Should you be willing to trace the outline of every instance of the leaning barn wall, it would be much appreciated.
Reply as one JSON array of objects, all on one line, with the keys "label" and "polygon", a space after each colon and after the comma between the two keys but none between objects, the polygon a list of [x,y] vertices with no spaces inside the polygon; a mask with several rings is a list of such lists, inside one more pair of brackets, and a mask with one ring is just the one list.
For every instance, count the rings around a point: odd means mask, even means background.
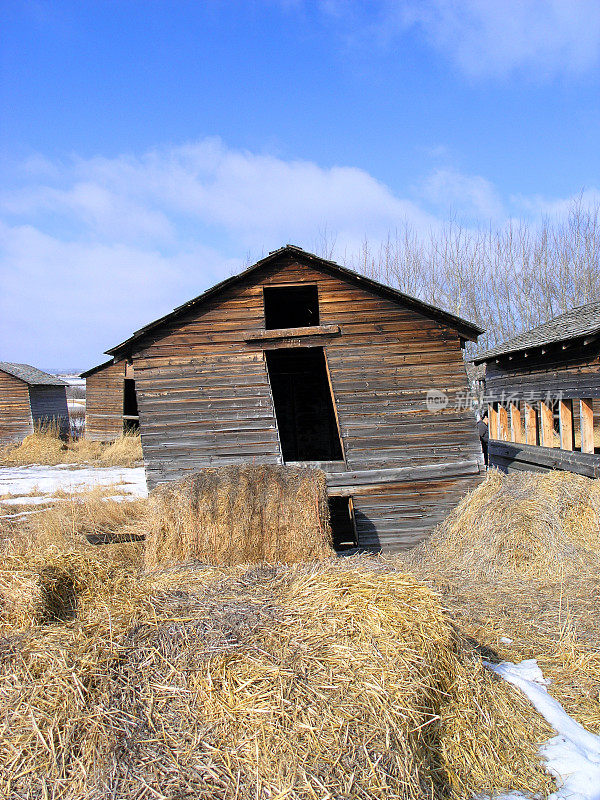
[{"label": "leaning barn wall", "polygon": [[[479,478],[481,455],[472,412],[455,410],[457,394],[466,390],[467,382],[458,333],[432,320],[323,271],[292,263],[269,266],[183,319],[167,323],[161,334],[134,356],[143,448],[150,488],[203,467],[250,461],[256,463],[280,463],[279,438],[264,355],[265,349],[276,347],[325,347],[346,462],[334,466],[336,484],[351,486],[361,542],[365,547],[393,549],[409,545],[421,538]],[[315,282],[319,291],[320,324],[339,326],[339,334],[318,334],[282,340],[252,340],[252,335],[264,330],[262,285]],[[448,394],[448,407],[436,413],[427,409],[426,394],[431,388]],[[432,468],[424,480],[418,469]]]}]

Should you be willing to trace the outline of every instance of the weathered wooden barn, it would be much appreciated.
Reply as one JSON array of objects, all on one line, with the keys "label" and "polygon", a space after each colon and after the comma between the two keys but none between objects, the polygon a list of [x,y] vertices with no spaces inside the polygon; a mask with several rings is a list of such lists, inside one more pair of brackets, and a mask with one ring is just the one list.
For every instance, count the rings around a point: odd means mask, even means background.
[{"label": "weathered wooden barn", "polygon": [[69,420],[66,396],[66,384],[58,378],[29,365],[5,362],[0,362],[0,446],[21,441],[36,428],[50,423],[56,424],[63,435],[67,433],[69,428]]},{"label": "weathered wooden barn", "polygon": [[133,366],[125,359],[111,359],[79,375],[86,380],[86,405],[85,432],[86,438],[98,441],[113,441],[121,436],[124,432],[135,430],[139,427],[139,419],[135,387]]},{"label": "weathered wooden barn", "polygon": [[404,548],[421,539],[480,478],[483,461],[472,410],[460,405],[468,386],[461,348],[482,331],[472,324],[289,244],[141,330],[108,352],[114,359],[104,372],[131,360],[134,367],[141,435],[149,487],[174,480],[200,468],[245,462],[319,465],[327,474],[337,544],[375,550]]},{"label": "weathered wooden barn", "polygon": [[600,301],[575,308],[490,350],[474,359],[475,363],[486,365],[486,396],[489,412],[489,454],[490,464],[506,471],[564,469],[592,477],[600,476],[600,432],[597,426],[600,407]]}]

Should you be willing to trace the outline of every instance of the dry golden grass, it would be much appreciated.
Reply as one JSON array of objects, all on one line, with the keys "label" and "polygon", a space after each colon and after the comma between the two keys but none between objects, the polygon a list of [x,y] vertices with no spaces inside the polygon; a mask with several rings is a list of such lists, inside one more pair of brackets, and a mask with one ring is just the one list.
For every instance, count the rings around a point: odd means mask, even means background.
[{"label": "dry golden grass", "polygon": [[55,427],[50,426],[35,432],[24,439],[20,444],[0,448],[0,465],[18,465],[37,464],[46,465],[91,463],[104,466],[133,466],[141,462],[143,458],[139,434],[126,433],[114,442],[105,444],[84,439],[86,438],[61,440]]},{"label": "dry golden grass", "polygon": [[322,559],[333,556],[325,476],[320,470],[263,465],[243,465],[204,470],[182,481],[160,487],[150,495],[145,555],[146,567],[150,569],[193,559],[216,564],[230,564],[260,562],[296,562]]}]

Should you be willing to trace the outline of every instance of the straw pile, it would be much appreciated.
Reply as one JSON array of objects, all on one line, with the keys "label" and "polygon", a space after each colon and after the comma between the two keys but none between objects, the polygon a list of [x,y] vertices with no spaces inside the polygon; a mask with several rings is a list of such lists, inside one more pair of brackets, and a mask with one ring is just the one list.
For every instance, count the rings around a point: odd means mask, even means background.
[{"label": "straw pile", "polygon": [[265,561],[289,563],[322,559],[333,555],[325,476],[321,470],[264,465],[242,465],[203,470],[179,482],[158,487],[151,495],[146,533],[145,565],[150,568],[194,560],[216,564],[252,563]]},{"label": "straw pile", "polygon": [[491,470],[486,481],[469,493],[426,543],[396,560],[400,568],[407,569],[441,595],[463,637],[476,642],[479,650],[493,660],[518,661],[535,657],[546,676],[552,680],[551,692],[578,721],[600,735],[600,627],[598,623],[598,600],[600,596],[600,481],[564,472],[505,474]]},{"label": "straw pile", "polygon": [[491,470],[486,481],[465,497],[433,535],[412,555],[445,570],[459,571],[478,580],[506,572],[547,582],[562,581],[569,577],[576,579],[583,574],[598,574],[600,566],[600,481],[569,473],[554,471],[543,474],[527,473],[505,475],[496,470]]},{"label": "straw pile", "polygon": [[[86,544],[87,551],[63,553],[60,569],[78,577],[72,613],[57,620],[22,617],[0,643],[0,716],[4,722],[0,746],[0,795],[10,799],[53,797],[58,800],[158,797],[245,798],[457,798],[509,788],[546,792],[550,783],[535,762],[535,743],[548,735],[524,701],[495,679],[459,644],[436,598],[420,582],[375,560],[359,559],[289,567],[180,567],[144,576],[137,573],[134,560]],[[32,565],[23,554],[21,567],[41,576],[42,564]]]},{"label": "straw pile", "polygon": [[[546,797],[553,785],[538,763],[537,747],[553,735],[526,700],[483,668],[481,658],[536,658],[553,683],[550,689],[572,715],[590,729],[600,731],[600,664],[597,482],[565,474],[505,476],[494,473],[466,499],[422,548],[393,562],[364,556],[300,564],[212,565],[197,562],[198,554],[227,559],[255,553],[246,545],[219,544],[217,522],[210,541],[197,522],[199,509],[210,522],[209,488],[215,505],[233,525],[243,506],[236,506],[231,472],[228,494],[219,495],[215,474],[204,476],[206,490],[172,487],[163,500],[140,501],[129,524],[119,503],[110,512],[91,503],[64,508],[27,517],[27,534],[7,545],[0,561],[0,593],[4,598],[0,645],[0,764],[0,796],[10,799],[97,800],[167,798],[324,800],[330,798],[452,800],[516,790]],[[151,557],[143,556],[141,543],[90,546],[85,537],[98,513],[95,529],[144,531],[156,515],[168,514],[168,535],[149,542]],[[143,572],[142,562],[169,562],[168,546],[189,563]],[[262,533],[250,514],[245,519],[258,549]],[[323,556],[323,538],[308,551]],[[177,539],[194,525],[190,543]],[[177,524],[177,514],[187,508],[185,521]]]}]

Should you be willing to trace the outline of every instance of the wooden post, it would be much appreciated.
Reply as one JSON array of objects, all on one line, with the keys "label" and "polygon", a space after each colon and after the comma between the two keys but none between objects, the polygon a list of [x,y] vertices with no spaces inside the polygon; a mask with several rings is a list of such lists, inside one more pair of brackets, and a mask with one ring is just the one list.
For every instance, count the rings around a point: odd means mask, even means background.
[{"label": "wooden post", "polygon": [[536,410],[534,406],[526,403],[525,406],[525,422],[526,444],[535,446],[538,442],[537,431],[537,427]]},{"label": "wooden post", "polygon": [[541,402],[540,405],[541,418],[542,446],[547,447],[554,447],[554,437],[553,414],[552,409],[546,402]]},{"label": "wooden post", "polygon": [[566,450],[573,450],[574,446],[573,410],[571,400],[559,400],[560,444],[561,449]]},{"label": "wooden post", "polygon": [[523,443],[523,439],[522,418],[520,409],[518,404],[511,402],[510,407],[511,441],[518,443]]},{"label": "wooden post", "polygon": [[503,441],[508,441],[509,439],[508,414],[507,409],[504,405],[499,405],[498,410],[498,428],[499,426],[498,438]]},{"label": "wooden post", "polygon": [[490,439],[498,439],[498,414],[494,404],[490,403],[488,406],[488,435]]},{"label": "wooden post", "polygon": [[580,416],[581,438],[581,452],[586,453],[594,453],[594,435],[593,412],[593,399],[580,399]]}]

